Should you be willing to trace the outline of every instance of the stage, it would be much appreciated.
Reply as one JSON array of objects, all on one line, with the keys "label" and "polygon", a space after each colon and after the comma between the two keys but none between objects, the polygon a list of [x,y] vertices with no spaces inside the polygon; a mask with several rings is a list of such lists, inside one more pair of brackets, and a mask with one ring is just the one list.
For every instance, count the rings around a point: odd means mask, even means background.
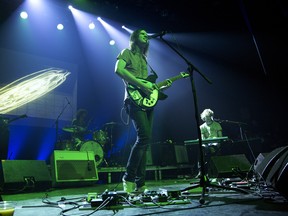
[{"label": "stage", "polygon": [[[180,178],[182,179],[156,180],[147,181],[147,185],[151,192],[146,195],[139,195],[132,198],[123,198],[122,185],[117,183],[105,184],[97,184],[83,187],[63,188],[53,188],[43,191],[22,193],[6,195],[2,195],[2,198],[7,201],[12,201],[16,204],[14,216],[29,216],[33,215],[42,216],[69,215],[87,216],[88,215],[164,215],[262,215],[287,215],[288,208],[287,201],[277,193],[271,190],[263,190],[257,186],[249,189],[247,194],[234,191],[213,189],[208,188],[204,198],[206,202],[202,205],[198,202],[203,188],[199,187],[183,192],[179,192],[190,186],[198,179]],[[88,199],[92,199],[96,196],[101,198],[95,199],[92,203],[99,206],[104,203],[105,194],[109,194],[116,198],[116,204],[112,202],[105,207],[105,205],[96,210],[97,207],[91,207],[91,203],[87,202]],[[170,196],[165,199],[165,192]]]}]

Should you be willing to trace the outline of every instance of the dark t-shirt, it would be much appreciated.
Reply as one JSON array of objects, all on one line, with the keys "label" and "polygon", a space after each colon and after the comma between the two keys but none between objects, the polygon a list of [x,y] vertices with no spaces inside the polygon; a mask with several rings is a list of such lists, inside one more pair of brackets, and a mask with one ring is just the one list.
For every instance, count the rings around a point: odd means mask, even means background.
[{"label": "dark t-shirt", "polygon": [[[139,53],[135,53],[133,52],[129,49],[125,49],[121,51],[121,52],[117,57],[117,59],[121,59],[125,61],[126,62],[126,66],[125,69],[126,69],[132,74],[136,77],[139,78],[143,79],[147,78],[148,74],[147,62],[143,54]],[[128,94],[126,90],[124,99],[125,101],[128,97]],[[127,82],[123,80],[125,85],[126,86],[127,86]]]}]

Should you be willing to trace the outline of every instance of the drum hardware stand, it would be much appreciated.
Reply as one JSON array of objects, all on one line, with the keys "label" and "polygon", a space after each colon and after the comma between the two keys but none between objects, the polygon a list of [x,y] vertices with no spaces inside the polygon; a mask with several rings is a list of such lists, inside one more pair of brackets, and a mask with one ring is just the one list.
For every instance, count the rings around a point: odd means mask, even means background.
[{"label": "drum hardware stand", "polygon": [[209,84],[213,83],[206,77],[190,62],[175,48],[171,45],[165,40],[163,38],[163,33],[161,36],[160,34],[160,39],[169,47],[175,52],[185,61],[188,66],[187,70],[189,71],[193,97],[194,101],[195,115],[197,130],[199,142],[200,162],[200,166],[201,172],[200,177],[200,181],[196,183],[192,183],[194,184],[180,191],[185,191],[196,188],[201,187],[202,187],[202,192],[201,196],[199,200],[200,204],[204,204],[205,202],[205,198],[204,200],[206,189],[207,188],[212,188],[212,187],[224,189],[229,190],[233,190],[244,193],[248,193],[248,192],[239,188],[230,188],[214,184],[211,183],[208,177],[205,173],[204,165],[204,153],[202,145],[202,140],[200,128],[200,122],[199,117],[198,104],[196,90],[194,81],[193,77],[194,73],[192,72],[197,71]]},{"label": "drum hardware stand", "polygon": [[106,159],[104,157],[103,160],[107,167],[109,166],[109,165]]},{"label": "drum hardware stand", "polygon": [[110,138],[110,144],[111,148],[110,151],[112,149],[113,145],[113,133],[114,125],[117,123],[113,122],[109,122],[111,123],[106,123],[106,127],[105,127],[107,131],[109,129],[107,129],[110,125],[110,135],[109,140]]},{"label": "drum hardware stand", "polygon": [[[105,130],[108,131],[108,127],[110,127],[110,132],[109,130],[110,134],[110,138],[109,136],[110,144],[110,151],[112,151],[113,145],[113,133],[114,125],[118,124],[115,122],[109,122],[111,123],[106,123],[105,126]],[[104,158],[104,162],[105,162],[108,167],[109,165],[109,164]]]}]

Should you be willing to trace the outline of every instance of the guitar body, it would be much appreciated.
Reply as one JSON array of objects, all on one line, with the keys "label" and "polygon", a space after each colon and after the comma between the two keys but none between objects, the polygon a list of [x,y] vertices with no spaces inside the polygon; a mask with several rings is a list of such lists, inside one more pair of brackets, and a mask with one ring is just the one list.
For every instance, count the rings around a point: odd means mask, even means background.
[{"label": "guitar body", "polygon": [[[127,88],[128,92],[128,93],[133,102],[138,106],[144,109],[146,108],[146,109],[154,107],[157,104],[158,100],[163,100],[169,97],[162,92],[156,89],[153,90],[152,94],[149,95],[151,96],[148,96],[139,89],[134,87],[135,86],[130,86]],[[150,82],[148,81],[143,79],[142,82]]]},{"label": "guitar body", "polygon": [[[187,77],[190,76],[186,73],[181,72],[178,76],[170,78],[169,81],[167,80],[157,84],[160,90],[154,89],[152,93],[149,95],[147,95],[138,88],[128,84],[127,89],[128,94],[131,100],[138,106],[144,109],[150,109],[154,107],[157,104],[158,100],[163,100],[167,98],[168,96],[161,91],[161,87],[166,85],[169,83],[178,79]],[[154,75],[150,75],[145,79],[139,79],[141,82],[146,83],[155,83],[157,78],[158,77]]]}]

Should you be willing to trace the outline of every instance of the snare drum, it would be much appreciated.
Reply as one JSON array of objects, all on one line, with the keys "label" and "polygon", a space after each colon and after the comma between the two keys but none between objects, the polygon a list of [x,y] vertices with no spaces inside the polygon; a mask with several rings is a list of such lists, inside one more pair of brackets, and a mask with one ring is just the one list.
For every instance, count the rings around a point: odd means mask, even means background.
[{"label": "snare drum", "polygon": [[87,141],[81,146],[80,151],[92,151],[94,152],[96,165],[97,167],[103,162],[104,156],[104,152],[102,146],[98,143],[94,141],[90,140],[91,141]]},{"label": "snare drum", "polygon": [[99,131],[95,131],[93,134],[93,138],[94,140],[102,145],[104,145],[108,140],[107,132],[102,130],[97,130]]}]

